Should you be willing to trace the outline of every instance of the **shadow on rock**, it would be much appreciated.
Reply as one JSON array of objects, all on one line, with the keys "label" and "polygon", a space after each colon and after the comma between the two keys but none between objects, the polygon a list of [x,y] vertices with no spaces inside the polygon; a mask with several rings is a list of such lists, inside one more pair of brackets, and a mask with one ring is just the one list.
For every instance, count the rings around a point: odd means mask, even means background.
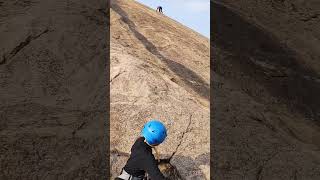
[{"label": "shadow on rock", "polygon": [[142,34],[136,30],[136,25],[129,19],[127,13],[116,3],[111,4],[111,8],[121,16],[121,20],[127,24],[137,39],[140,40],[147,50],[165,63],[167,64],[168,68],[178,76],[179,76],[184,83],[185,84],[191,88],[198,94],[204,98],[208,100],[210,99],[210,89],[209,84],[204,81],[203,79],[190,69],[179,63],[171,60],[167,58],[160,53],[155,45],[151,42]]},{"label": "shadow on rock", "polygon": [[249,85],[244,85],[247,94],[257,99],[261,99],[265,95],[263,91],[265,88],[269,94],[276,98],[278,102],[285,104],[293,111],[298,111],[313,119],[319,119],[320,115],[320,75],[298,61],[299,58],[295,52],[294,52],[284,44],[281,44],[279,40],[265,30],[252,23],[248,22],[237,14],[221,4],[211,0],[211,6],[213,14],[212,18],[214,36],[213,43],[213,47],[223,51],[226,55],[216,54],[217,60],[211,62],[211,66],[215,72],[240,84],[246,81],[252,83]]}]

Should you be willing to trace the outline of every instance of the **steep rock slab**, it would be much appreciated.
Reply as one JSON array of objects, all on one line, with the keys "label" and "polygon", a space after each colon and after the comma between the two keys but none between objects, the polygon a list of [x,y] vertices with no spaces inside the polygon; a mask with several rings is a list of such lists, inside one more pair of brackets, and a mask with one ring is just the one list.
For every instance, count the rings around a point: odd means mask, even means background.
[{"label": "steep rock slab", "polygon": [[117,156],[115,152],[130,153],[131,146],[140,133],[141,128],[146,121],[153,118],[162,120],[168,128],[168,137],[163,145],[158,146],[162,159],[170,159],[170,163],[175,166],[180,178],[187,179],[209,179],[209,101],[209,82],[210,78],[209,71],[209,43],[207,39],[163,15],[158,14],[154,11],[133,1],[112,1],[111,6],[111,74],[110,78],[111,92],[111,148],[113,161],[112,166],[112,175],[116,176],[125,162],[123,155]]},{"label": "steep rock slab", "polygon": [[293,49],[297,54],[299,56],[297,60],[301,66],[319,73],[320,71],[320,64],[318,60],[320,57],[320,45],[319,47],[320,39],[320,2],[317,0],[272,0],[268,1],[246,0],[213,0],[213,2],[226,6],[236,12],[242,17],[251,22],[253,22],[258,26],[272,33],[274,38],[276,38],[281,43]]},{"label": "steep rock slab", "polygon": [[51,0],[27,1],[1,1],[0,12],[0,97],[0,179],[77,179],[81,178],[94,179],[105,179],[106,161],[104,138],[105,130],[104,125],[107,119],[106,97],[105,86],[107,82],[106,67],[107,50],[106,45],[106,2],[98,0],[91,1],[77,0]]},{"label": "steep rock slab", "polygon": [[[213,18],[215,35],[212,46],[214,54],[212,64],[214,76],[211,90],[214,97],[212,121],[213,125],[211,129],[213,149],[212,154],[214,174],[214,179],[319,179],[320,175],[319,130],[318,120],[319,106],[319,89],[318,74],[304,66],[301,61],[307,62],[312,66],[312,62],[305,59],[301,59],[294,51],[283,44],[267,29],[277,26],[267,27],[271,24],[264,23],[260,26],[253,21],[249,21],[245,16],[231,8],[220,3],[212,3]],[[280,19],[269,17],[268,21],[275,23]],[[248,1],[237,1],[244,3]]]}]

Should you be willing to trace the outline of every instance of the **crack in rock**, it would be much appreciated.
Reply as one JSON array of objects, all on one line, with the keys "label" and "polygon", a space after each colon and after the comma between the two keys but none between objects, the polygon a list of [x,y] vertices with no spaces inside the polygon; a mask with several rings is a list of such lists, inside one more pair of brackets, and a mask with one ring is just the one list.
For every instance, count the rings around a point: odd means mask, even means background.
[{"label": "crack in rock", "polygon": [[31,43],[33,41],[37,39],[43,35],[44,34],[48,33],[49,31],[50,30],[46,29],[39,34],[35,36],[30,35],[28,36],[27,37],[24,41],[20,42],[18,46],[16,46],[9,54],[7,58],[4,54],[0,63],[0,65],[2,65],[6,63],[6,62],[12,58],[18,53],[25,47]]},{"label": "crack in rock", "polygon": [[269,122],[267,120],[263,113],[260,113],[260,114],[262,118],[254,117],[255,116],[250,116],[248,117],[262,124],[271,130],[271,131],[276,132],[277,132],[277,129]]},{"label": "crack in rock", "polygon": [[109,81],[110,83],[119,76],[123,73],[127,71],[122,71],[118,73]]},{"label": "crack in rock", "polygon": [[256,177],[257,180],[261,180],[261,174],[263,170],[264,166],[260,166],[258,169]]},{"label": "crack in rock", "polygon": [[86,123],[87,122],[83,122],[79,125],[81,126],[76,127],[78,128],[76,129],[72,132],[72,135],[75,135],[77,132],[78,131],[82,129]]},{"label": "crack in rock", "polygon": [[178,150],[178,149],[182,143],[183,139],[184,139],[184,135],[188,132],[190,131],[190,127],[192,120],[192,115],[190,115],[189,121],[188,125],[186,129],[182,134],[180,141],[175,150],[172,154],[168,159],[169,163],[171,160]]}]

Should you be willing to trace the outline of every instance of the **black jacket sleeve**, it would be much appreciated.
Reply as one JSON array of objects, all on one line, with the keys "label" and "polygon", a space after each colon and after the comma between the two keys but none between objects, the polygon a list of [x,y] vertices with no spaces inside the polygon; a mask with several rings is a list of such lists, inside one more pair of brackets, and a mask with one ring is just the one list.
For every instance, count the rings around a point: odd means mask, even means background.
[{"label": "black jacket sleeve", "polygon": [[146,163],[144,168],[146,172],[147,172],[151,179],[152,180],[164,180],[166,179],[159,169],[158,167],[158,163],[157,162],[153,156],[152,156],[148,158],[147,159],[147,163]]}]

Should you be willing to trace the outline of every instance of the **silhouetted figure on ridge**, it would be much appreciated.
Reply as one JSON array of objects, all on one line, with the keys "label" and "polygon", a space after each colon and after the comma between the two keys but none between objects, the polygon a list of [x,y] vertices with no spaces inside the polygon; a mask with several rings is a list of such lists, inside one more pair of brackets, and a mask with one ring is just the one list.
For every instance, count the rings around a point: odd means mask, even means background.
[{"label": "silhouetted figure on ridge", "polygon": [[163,13],[162,8],[161,6],[158,6],[157,9],[158,12]]}]

